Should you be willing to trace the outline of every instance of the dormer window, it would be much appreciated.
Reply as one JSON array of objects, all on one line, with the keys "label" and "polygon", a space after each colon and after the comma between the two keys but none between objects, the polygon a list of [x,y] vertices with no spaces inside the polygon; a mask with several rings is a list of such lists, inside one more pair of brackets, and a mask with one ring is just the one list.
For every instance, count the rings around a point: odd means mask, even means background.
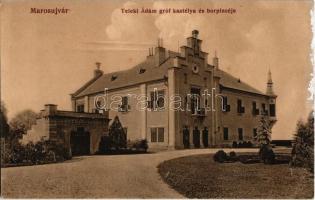
[{"label": "dormer window", "polygon": [[140,68],[139,73],[140,74],[144,73],[146,70],[142,68]]},{"label": "dormer window", "polygon": [[116,80],[117,78],[117,76],[116,75],[112,75],[111,80],[112,81]]}]

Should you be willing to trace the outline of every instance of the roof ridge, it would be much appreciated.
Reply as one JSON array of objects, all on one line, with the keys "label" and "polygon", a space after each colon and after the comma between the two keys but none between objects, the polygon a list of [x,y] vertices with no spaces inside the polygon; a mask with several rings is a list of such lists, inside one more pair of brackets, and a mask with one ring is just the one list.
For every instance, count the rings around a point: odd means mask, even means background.
[{"label": "roof ridge", "polygon": [[[227,88],[237,89],[238,90],[245,91],[258,94],[266,95],[265,93],[257,89],[251,85],[245,82],[241,81],[239,82],[238,83],[238,84],[242,84],[249,88],[249,89],[253,91],[250,91],[245,89],[241,89],[234,86],[228,86],[224,84],[226,83],[219,83],[221,84]],[[225,76],[229,76],[237,81],[242,79],[236,77],[233,75],[221,69],[216,69],[220,72],[223,72]]]}]

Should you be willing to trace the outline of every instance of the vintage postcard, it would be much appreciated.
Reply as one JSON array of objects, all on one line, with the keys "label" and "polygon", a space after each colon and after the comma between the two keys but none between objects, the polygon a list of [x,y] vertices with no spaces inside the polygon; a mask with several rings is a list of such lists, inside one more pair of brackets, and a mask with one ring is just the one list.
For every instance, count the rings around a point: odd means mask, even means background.
[{"label": "vintage postcard", "polygon": [[314,148],[313,81],[312,20],[314,4],[311,0],[157,0],[49,0],[3,0],[0,5],[1,19],[1,198],[104,198],[139,198],[270,199],[312,199],[314,195]]}]

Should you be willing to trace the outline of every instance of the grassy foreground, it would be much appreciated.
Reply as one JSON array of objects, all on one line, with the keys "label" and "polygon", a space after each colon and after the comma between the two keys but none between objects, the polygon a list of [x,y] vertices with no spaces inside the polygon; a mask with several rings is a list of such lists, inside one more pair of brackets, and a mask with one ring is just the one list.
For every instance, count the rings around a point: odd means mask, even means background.
[{"label": "grassy foreground", "polygon": [[296,168],[290,169],[288,164],[266,165],[260,163],[254,164],[243,164],[239,162],[233,163],[217,163],[213,161],[212,155],[197,155],[193,156],[183,157],[163,162],[158,166],[159,172],[165,182],[169,184],[173,188],[180,193],[189,198],[313,198],[313,175],[306,170],[301,168]]}]

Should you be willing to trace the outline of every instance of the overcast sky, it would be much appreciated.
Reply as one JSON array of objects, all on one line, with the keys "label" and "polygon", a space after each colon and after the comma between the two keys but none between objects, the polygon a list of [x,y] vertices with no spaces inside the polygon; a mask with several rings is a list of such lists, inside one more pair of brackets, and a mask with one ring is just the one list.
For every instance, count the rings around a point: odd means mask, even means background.
[{"label": "overcast sky", "polygon": [[[310,44],[311,40],[310,11],[312,5],[311,1],[180,1],[104,1],[99,0],[53,1],[24,1],[8,0],[2,2],[1,11],[1,94],[11,117],[18,112],[28,108],[38,111],[47,103],[57,104],[60,109],[71,110],[70,95],[92,77],[96,62],[101,62],[103,71],[110,72],[129,68],[146,58],[149,47],[156,45],[157,37],[162,37],[166,48],[177,51],[179,44],[184,46],[186,37],[190,36],[192,29],[198,29],[203,43],[202,50],[208,52],[210,64],[216,49],[220,60],[220,68],[228,72],[262,91],[266,90],[267,73],[270,68],[272,73],[275,91],[278,96],[277,103],[277,109],[278,121],[273,130],[273,139],[279,139],[291,138],[298,120],[306,117],[311,108],[311,102],[306,101],[310,95],[307,89],[310,79],[312,68],[310,60]],[[121,13],[121,8],[143,8],[159,9],[164,8],[232,8],[236,9],[236,14],[197,14],[193,15],[185,14],[147,14],[129,15]],[[70,8],[69,14],[50,15],[29,13],[31,8],[57,8]]]}]

